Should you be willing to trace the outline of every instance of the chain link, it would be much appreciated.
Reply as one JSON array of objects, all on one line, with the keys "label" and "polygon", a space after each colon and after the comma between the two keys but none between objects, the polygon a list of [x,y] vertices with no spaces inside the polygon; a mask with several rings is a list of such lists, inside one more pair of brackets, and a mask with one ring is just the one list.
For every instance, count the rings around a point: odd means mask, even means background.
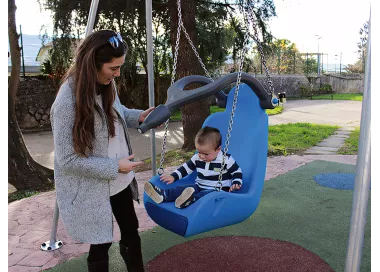
[{"label": "chain link", "polygon": [[274,91],[274,88],[268,68],[267,68],[265,55],[258,35],[257,24],[256,24],[253,16],[254,12],[251,4],[249,0],[248,0],[246,5],[248,10],[248,18],[251,23],[253,27],[254,33],[254,38],[259,50],[259,52],[261,56],[261,61],[264,67],[267,79],[268,87],[269,85],[269,90],[267,90],[268,95],[273,95]]},{"label": "chain link", "polygon": [[[261,56],[261,61],[264,67],[269,88],[267,91],[268,94],[273,96],[274,92],[274,88],[268,68],[267,68],[265,55],[259,39],[257,26],[254,20],[254,12],[251,4],[249,0],[245,1],[240,1],[239,7],[247,23],[247,29],[244,37],[243,50],[241,51],[240,62],[233,101],[233,104],[230,117],[228,131],[226,138],[225,146],[223,150],[223,156],[221,169],[219,175],[218,184],[216,189],[220,191],[222,187],[222,182],[221,184],[223,169],[226,163],[225,159],[228,151],[234,118],[241,79],[245,55],[247,51],[247,47],[249,39],[249,27],[251,22],[254,32],[254,39],[258,47],[259,52]],[[181,9],[181,0],[177,0],[178,19],[178,23],[176,40],[173,69],[171,80],[171,85],[173,85],[175,81],[178,57],[181,30],[184,32],[185,36],[207,77],[214,81],[204,64],[197,51],[183,23]],[[169,118],[165,123],[165,129],[162,147],[159,169],[158,173],[161,175],[164,171],[163,164],[166,151],[166,141],[169,122]]]},{"label": "chain link", "polygon": [[[226,155],[228,151],[230,142],[231,135],[233,124],[233,119],[234,119],[237,102],[242,73],[245,55],[246,55],[249,38],[249,22],[247,19],[247,30],[244,37],[243,48],[241,52],[239,68],[238,71],[238,75],[235,87],[235,91],[234,95],[232,108],[229,121],[228,132],[226,137],[225,146],[223,150],[222,164],[220,170],[218,180],[218,182],[215,188],[219,191],[222,189],[222,182],[223,169],[225,168],[226,162]],[[247,18],[247,15],[243,8],[242,10],[244,18]]]},{"label": "chain link", "polygon": [[[178,24],[177,29],[176,41],[174,57],[173,69],[172,74],[171,81],[171,85],[173,85],[175,81],[177,65],[179,49],[180,38],[181,32],[181,28],[180,24]],[[181,7],[180,0],[177,0],[177,6],[178,16],[178,20],[182,20],[181,11]]]},{"label": "chain link", "polygon": [[164,173],[164,166],[163,168],[165,154],[166,152],[166,141],[168,128],[169,122],[169,118],[165,123],[165,129],[163,141],[162,146],[161,154],[160,159],[160,163],[158,171],[158,174],[161,175]]},{"label": "chain link", "polygon": [[[171,85],[173,85],[175,81],[178,58],[179,46],[181,31],[181,26],[182,25],[178,24],[177,31],[175,48],[173,68],[171,80]],[[163,140],[160,157],[160,162],[158,172],[159,175],[162,175],[164,172],[164,165],[163,167],[166,150],[168,127],[170,118],[165,122],[165,127]],[[177,1],[178,9],[177,7],[178,13],[178,19],[182,18],[181,13],[181,9],[180,0]]]},{"label": "chain link", "polygon": [[[210,74],[206,68],[195,47],[191,39],[184,26],[182,18],[181,7],[181,0],[177,0],[178,22],[177,32],[176,39],[173,68],[171,80],[171,85],[173,85],[175,81],[178,58],[180,40],[181,30],[183,31],[192,49],[207,77],[214,81]],[[158,172],[159,175],[162,175],[164,172],[164,159],[166,151],[167,137],[168,128],[169,122],[169,118],[165,123],[165,128],[164,135],[161,152],[160,161]]]},{"label": "chain link", "polygon": [[206,68],[196,49],[196,48],[193,43],[183,24],[182,17],[180,23],[180,24],[183,31],[188,41],[188,42],[192,48],[192,49],[194,53],[198,59],[199,62],[201,66],[208,78],[209,78],[213,81],[214,81],[210,74]]}]

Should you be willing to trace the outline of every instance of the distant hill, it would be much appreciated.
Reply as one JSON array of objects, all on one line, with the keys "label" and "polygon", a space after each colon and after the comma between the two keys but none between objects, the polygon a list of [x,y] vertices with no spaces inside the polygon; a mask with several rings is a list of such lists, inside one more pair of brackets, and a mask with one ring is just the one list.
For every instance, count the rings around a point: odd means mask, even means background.
[{"label": "distant hill", "polygon": [[[24,60],[25,66],[40,66],[40,63],[36,61],[36,58],[39,51],[42,45],[42,41],[40,40],[39,35],[31,35],[23,34],[22,39],[23,39],[24,55]],[[11,66],[11,61],[9,57],[8,60],[8,66]],[[19,41],[21,47],[21,38]],[[9,49],[9,41],[8,43],[8,51]]]}]

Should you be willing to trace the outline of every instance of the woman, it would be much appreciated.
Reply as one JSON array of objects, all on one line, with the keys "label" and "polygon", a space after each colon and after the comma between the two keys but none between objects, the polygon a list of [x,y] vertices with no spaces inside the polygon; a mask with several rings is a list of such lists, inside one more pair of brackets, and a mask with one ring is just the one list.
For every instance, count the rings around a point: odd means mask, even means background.
[{"label": "woman", "polygon": [[91,244],[87,262],[89,271],[108,271],[108,251],[113,239],[113,214],[121,230],[120,253],[126,264],[128,271],[144,271],[141,250],[141,244],[138,232],[138,221],[133,204],[133,199],[138,201],[138,189],[133,170],[143,162],[133,162],[132,150],[127,132],[127,127],[136,128],[153,109],[141,110],[128,109],[120,103],[114,85],[114,78],[120,76],[120,68],[124,63],[127,47],[119,34],[109,30],[101,30],[89,35],[78,48],[73,66],[67,72],[51,109],[51,121],[54,139],[55,151],[54,170],[57,200],[61,217],[65,227],[75,241]]}]

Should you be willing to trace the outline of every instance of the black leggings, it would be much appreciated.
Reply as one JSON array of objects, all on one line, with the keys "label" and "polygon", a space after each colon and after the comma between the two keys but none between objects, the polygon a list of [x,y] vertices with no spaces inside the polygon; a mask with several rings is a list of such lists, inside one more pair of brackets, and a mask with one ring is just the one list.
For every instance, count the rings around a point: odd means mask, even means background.
[{"label": "black leggings", "polygon": [[[140,247],[141,241],[138,232],[138,228],[139,226],[133,203],[132,195],[131,190],[129,185],[127,188],[117,194],[110,197],[110,199],[112,210],[120,229],[121,234],[121,238],[120,243],[128,247]],[[103,244],[91,244],[89,252],[88,261],[99,261],[108,259],[108,251],[112,244],[113,243],[107,243]]]}]

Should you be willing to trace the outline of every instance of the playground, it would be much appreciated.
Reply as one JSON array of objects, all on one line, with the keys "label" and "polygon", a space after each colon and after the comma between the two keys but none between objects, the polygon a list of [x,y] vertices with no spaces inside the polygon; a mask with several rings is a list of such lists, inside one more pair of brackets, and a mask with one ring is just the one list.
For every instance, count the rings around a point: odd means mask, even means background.
[{"label": "playground", "polygon": [[[139,123],[136,135],[129,136],[124,125],[127,143],[130,138],[142,147],[138,159],[146,159],[150,140],[151,157],[162,157],[158,165],[151,164],[153,170],[135,173],[141,201],[134,204],[139,223],[144,269],[149,272],[180,271],[186,272],[203,271],[371,271],[370,127],[371,123],[370,108],[371,86],[370,61],[367,62],[364,88],[363,103],[357,101],[339,102],[312,102],[298,101],[287,108],[285,92],[277,93],[266,65],[264,52],[258,36],[253,9],[249,1],[239,3],[247,28],[252,27],[253,38],[258,47],[266,78],[265,84],[261,84],[253,75],[243,72],[244,55],[250,38],[249,31],[244,35],[243,46],[238,70],[214,79],[205,67],[182,22],[180,1],[178,1],[178,29],[171,84],[168,90],[166,104],[154,105],[154,98],[148,103],[156,108]],[[50,191],[11,203],[8,207],[8,271],[96,271],[96,265],[91,268],[87,258],[90,245],[76,242],[68,234],[60,217],[55,191]],[[180,147],[183,134],[179,125],[169,125],[170,116],[184,106],[213,95],[216,99],[216,105],[226,110],[209,115],[202,125],[217,128],[221,135],[222,164],[200,160],[211,169],[211,163],[218,175],[209,179],[218,183],[214,190],[185,208],[177,209],[172,202],[157,203],[150,193],[144,192],[144,185],[149,182],[164,189],[193,184],[198,181],[200,174],[195,171],[173,184],[165,184],[160,181],[160,174],[173,172],[178,166],[165,167],[164,158],[166,150]],[[282,124],[304,122],[340,125],[339,129],[321,143],[298,155],[268,157],[268,132],[270,124]],[[183,31],[206,76],[191,75],[175,80],[180,36]],[[25,137],[30,153],[39,161],[52,168],[54,152],[51,134],[45,133],[45,142],[41,143],[31,135]],[[234,193],[221,190],[226,167],[226,159],[230,153],[239,162],[240,178],[243,182],[242,188]],[[122,259],[119,252],[120,231],[113,217],[113,243],[109,251],[109,259],[100,261],[104,267],[109,267],[109,271],[126,271],[126,265],[130,260]],[[360,139],[358,155],[339,155],[335,152],[342,146],[352,130],[360,125]],[[78,187],[75,197],[70,203],[79,207],[89,199],[86,195],[88,190],[80,190],[80,183],[75,183]],[[92,1],[86,32],[86,37],[92,32],[97,9],[97,1]],[[269,118],[265,110],[273,109],[281,104],[285,110],[277,117]],[[148,34],[147,42],[148,62],[152,57],[152,42]],[[157,155],[156,139],[163,140],[161,154]],[[149,97],[153,96],[151,71],[149,66]],[[119,33],[111,39],[117,43],[123,41]],[[154,129],[163,124],[157,139]],[[200,84],[190,91],[185,91],[186,87]],[[170,134],[174,132],[177,137],[171,143]],[[74,215],[62,212],[63,219]],[[338,104],[349,106],[347,112]],[[37,145],[46,146],[42,153]],[[371,53],[369,40],[368,61]],[[310,114],[313,110],[319,114]],[[111,223],[111,212],[108,218]]]},{"label": "playground", "polygon": [[[270,265],[274,269],[269,271],[277,271],[281,267],[295,268],[292,265],[302,268],[301,263],[306,259],[310,265],[320,267],[322,271],[342,271],[344,267],[353,191],[329,188],[318,185],[312,178],[318,174],[331,172],[350,173],[355,171],[356,155],[307,155],[301,156],[294,155],[290,156],[268,157],[266,179],[260,203],[254,215],[240,224],[197,235],[190,238],[183,238],[158,226],[148,217],[143,204],[134,204],[139,219],[144,261],[148,271],[166,271],[167,265],[176,263],[178,269],[168,271],[202,271],[202,265],[212,264],[219,260],[228,260],[232,269],[223,271],[260,271],[258,266]],[[41,271],[47,269],[54,271],[86,271],[86,259],[89,244],[78,244],[70,238],[60,220],[58,226],[57,239],[63,241],[63,247],[53,252],[39,251],[39,245],[49,239],[55,203],[55,192],[48,192],[9,204],[9,271]],[[371,216],[369,201],[361,271],[371,271],[370,252]],[[116,243],[110,250],[110,271],[124,271],[122,261]],[[144,181],[151,179],[151,171],[136,173],[136,175],[142,193]],[[207,252],[205,262],[193,262],[196,252]],[[114,238],[115,243],[121,236],[115,221]],[[243,270],[232,270],[238,264]],[[233,254],[228,250],[233,248],[238,251]],[[183,262],[176,262],[179,258]],[[192,267],[197,264],[201,266]]]},{"label": "playground", "polygon": [[[170,232],[159,226],[148,216],[143,203],[134,205],[139,219],[144,261],[147,271],[166,271],[168,263],[186,266],[187,271],[203,270],[202,266],[192,267],[193,259],[200,256],[189,255],[189,251],[207,253],[204,257],[208,260],[197,264],[213,267],[218,260],[227,258],[232,270],[238,264],[242,271],[260,271],[260,267],[270,267],[277,272],[280,266],[294,269],[293,264],[300,268],[306,263],[301,260],[308,260],[307,264],[322,268],[318,271],[343,271],[348,233],[353,191],[329,188],[317,184],[313,177],[329,172],[350,174],[355,172],[356,155],[339,155],[321,148],[319,155],[296,155],[268,157],[264,188],[257,210],[251,217],[239,224],[185,238]],[[55,192],[52,191],[11,203],[8,208],[9,212],[9,271],[41,271],[47,269],[54,271],[86,271],[86,258],[89,248],[89,244],[79,244],[70,238],[60,220],[58,221],[57,240],[63,241],[63,246],[54,252],[40,251],[39,246],[50,238],[55,202]],[[344,127],[357,126],[360,122],[361,103],[356,101],[298,101],[289,101],[282,114],[269,117],[269,124],[285,123],[292,122],[296,117],[305,122],[314,122],[319,119],[321,123],[334,124]],[[29,150],[36,160],[48,167],[53,167],[53,146],[51,134],[47,133],[26,134],[25,137]],[[370,271],[370,229],[371,223],[369,202],[361,271]],[[110,250],[110,271],[123,271],[123,265],[116,244],[121,235],[115,221],[114,245]],[[149,155],[148,140],[142,134],[131,134],[139,159]],[[180,123],[172,123],[169,129],[169,135],[175,135],[168,149],[180,147],[183,135]],[[151,171],[136,173],[142,199],[143,197],[143,184],[151,178]],[[331,114],[338,103],[341,110],[339,114]],[[235,248],[238,256],[230,254],[229,248]],[[169,167],[166,171],[172,171],[176,167]],[[180,259],[184,262],[168,262]],[[177,266],[175,271],[185,270]],[[335,140],[331,146],[337,147]]]}]

